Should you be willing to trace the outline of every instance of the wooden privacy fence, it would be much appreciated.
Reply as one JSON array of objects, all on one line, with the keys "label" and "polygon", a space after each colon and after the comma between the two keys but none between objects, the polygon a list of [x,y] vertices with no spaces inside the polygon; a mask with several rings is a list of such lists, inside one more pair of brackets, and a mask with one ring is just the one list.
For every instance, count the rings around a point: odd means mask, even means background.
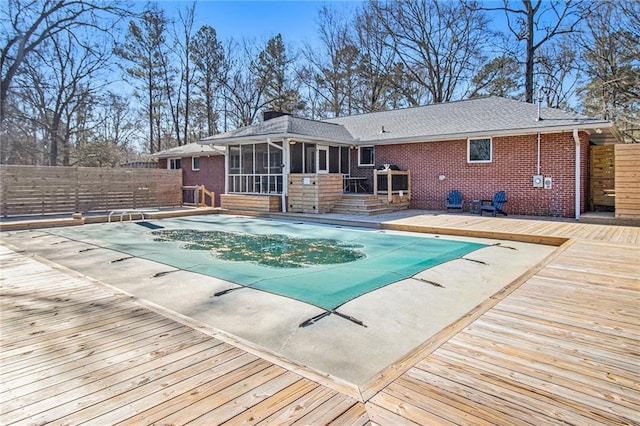
[{"label": "wooden privacy fence", "polygon": [[615,214],[616,218],[634,219],[640,219],[640,144],[619,144],[615,146]]},{"label": "wooden privacy fence", "polygon": [[109,211],[114,209],[179,206],[182,200],[182,176],[180,170],[72,167],[14,166],[1,165],[0,170],[0,183],[2,187],[1,216],[8,216],[96,211]]}]

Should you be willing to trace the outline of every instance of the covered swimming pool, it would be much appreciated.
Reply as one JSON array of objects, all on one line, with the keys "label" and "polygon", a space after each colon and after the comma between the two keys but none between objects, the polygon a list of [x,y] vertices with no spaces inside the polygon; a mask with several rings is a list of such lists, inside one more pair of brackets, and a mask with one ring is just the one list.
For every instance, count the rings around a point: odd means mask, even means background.
[{"label": "covered swimming pool", "polygon": [[122,223],[115,226],[104,224],[87,225],[80,228],[62,228],[49,231],[53,234],[172,266],[181,270],[194,272],[222,279],[244,287],[248,287],[295,299],[331,311],[361,295],[414,275],[433,266],[457,259],[486,246],[482,243],[449,240],[441,238],[392,234],[386,232],[298,223],[218,215],[206,218],[164,219],[160,221]]},{"label": "covered swimming pool", "polygon": [[[441,334],[455,329],[455,325],[526,275],[555,251],[556,247],[521,242],[415,233],[311,223],[282,219],[275,220],[229,215],[210,215],[135,222],[93,224],[73,227],[3,233],[3,243],[40,257],[148,302],[161,311],[200,324],[250,350],[319,374],[313,377],[326,377],[358,385],[368,382]],[[300,258],[283,255],[276,265],[269,264],[287,244]],[[236,260],[225,260],[225,252],[237,256]]]}]

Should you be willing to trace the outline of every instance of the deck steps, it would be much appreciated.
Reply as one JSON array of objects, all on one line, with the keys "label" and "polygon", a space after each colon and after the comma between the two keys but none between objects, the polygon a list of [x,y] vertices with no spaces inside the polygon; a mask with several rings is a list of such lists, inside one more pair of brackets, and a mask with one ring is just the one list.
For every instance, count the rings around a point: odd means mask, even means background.
[{"label": "deck steps", "polygon": [[339,201],[335,204],[331,210],[332,213],[359,215],[366,215],[368,216],[389,213],[408,208],[408,203],[405,205],[392,205],[387,203],[383,200],[372,194],[344,194]]}]

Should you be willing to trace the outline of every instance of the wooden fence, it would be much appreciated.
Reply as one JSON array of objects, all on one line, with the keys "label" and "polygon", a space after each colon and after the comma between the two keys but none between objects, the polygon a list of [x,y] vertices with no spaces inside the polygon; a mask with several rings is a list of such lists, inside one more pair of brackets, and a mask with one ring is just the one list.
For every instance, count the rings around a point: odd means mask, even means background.
[{"label": "wooden fence", "polygon": [[640,144],[619,144],[615,146],[615,202],[616,218],[631,219],[640,219]]},{"label": "wooden fence", "polygon": [[2,187],[1,216],[10,216],[98,211],[109,211],[114,209],[180,206],[182,201],[182,176],[180,170],[70,167],[22,166],[13,166],[1,165],[0,170],[0,183]]}]

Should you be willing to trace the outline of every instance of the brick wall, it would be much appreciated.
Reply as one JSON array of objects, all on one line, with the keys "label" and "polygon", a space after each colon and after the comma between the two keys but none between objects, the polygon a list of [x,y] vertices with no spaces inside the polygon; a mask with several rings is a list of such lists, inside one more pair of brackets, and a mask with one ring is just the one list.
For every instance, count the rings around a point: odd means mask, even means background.
[{"label": "brick wall", "polygon": [[[503,189],[507,192],[508,202],[505,206],[505,212],[513,214],[574,217],[575,203],[574,193],[575,159],[575,145],[571,132],[541,135],[541,174],[554,180],[551,189],[536,188],[532,187],[532,176],[537,172],[537,135],[528,135],[493,138],[493,162],[486,164],[467,164],[467,139],[438,142],[376,146],[375,157],[376,165],[387,163],[398,165],[402,170],[412,170],[412,195],[411,208],[435,210],[443,210],[447,194],[452,189],[460,189],[465,199],[465,210],[468,210],[469,201],[476,199],[490,199],[494,192]],[[584,211],[588,187],[588,135],[581,132],[581,211]],[[358,168],[357,163],[357,150],[352,153],[352,176],[372,176],[372,168]],[[438,175],[445,175],[445,180],[439,180]]]},{"label": "brick wall", "polygon": [[[215,156],[204,156],[200,157],[200,170],[192,170],[192,161],[191,157],[186,157],[181,159],[181,163],[183,180],[183,186],[205,185],[206,189],[215,193],[215,205],[220,207],[220,194],[225,193],[225,175],[224,170],[225,160],[223,155],[217,155]],[[159,159],[158,164],[158,168],[167,168],[167,159]]]}]

